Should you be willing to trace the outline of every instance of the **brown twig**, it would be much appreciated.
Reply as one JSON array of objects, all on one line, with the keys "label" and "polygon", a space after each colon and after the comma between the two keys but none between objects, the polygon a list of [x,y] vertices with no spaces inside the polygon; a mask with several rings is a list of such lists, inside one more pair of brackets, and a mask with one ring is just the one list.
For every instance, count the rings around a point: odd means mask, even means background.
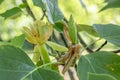
[{"label": "brown twig", "polygon": [[106,41],[95,51],[100,51],[107,43],[107,41]]},{"label": "brown twig", "polygon": [[68,20],[66,18],[62,19],[67,23],[68,23]]},{"label": "brown twig", "polygon": [[112,51],[110,52],[116,53],[120,53],[120,50],[114,50],[116,51]]},{"label": "brown twig", "polygon": [[78,38],[80,42],[83,46],[85,48],[86,47],[88,48],[86,48],[87,52],[92,53],[93,51],[88,47],[87,46],[85,42],[83,40],[79,33],[77,33]]},{"label": "brown twig", "polygon": [[66,47],[68,47],[68,44],[63,34],[64,33],[60,33],[61,38],[63,41]]},{"label": "brown twig", "polygon": [[73,75],[74,74],[72,70],[70,69],[68,69],[68,73],[71,80],[75,80],[75,79]]},{"label": "brown twig", "polygon": [[59,41],[55,34],[55,31],[53,29],[53,35],[52,35],[55,42],[58,43],[59,43]]},{"label": "brown twig", "polygon": [[47,17],[46,12],[46,10],[42,10],[43,14],[41,18],[42,21],[46,15]]},{"label": "brown twig", "polygon": [[28,4],[26,0],[22,0],[23,3],[27,4],[27,5],[26,9],[29,15],[35,20],[36,20],[36,19],[33,13]]}]

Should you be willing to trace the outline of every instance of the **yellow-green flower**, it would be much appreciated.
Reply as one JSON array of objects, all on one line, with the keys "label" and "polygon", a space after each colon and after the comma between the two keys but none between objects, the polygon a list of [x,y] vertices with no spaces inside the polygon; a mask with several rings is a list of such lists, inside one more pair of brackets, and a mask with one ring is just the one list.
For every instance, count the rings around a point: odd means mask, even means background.
[{"label": "yellow-green flower", "polygon": [[26,37],[26,38],[28,41],[29,42],[33,44],[40,44],[40,45],[46,42],[51,35],[52,33],[52,25],[48,23],[44,23],[44,22],[40,20],[36,20],[38,21],[35,21],[33,26],[27,27],[23,27],[23,32],[25,33]]}]

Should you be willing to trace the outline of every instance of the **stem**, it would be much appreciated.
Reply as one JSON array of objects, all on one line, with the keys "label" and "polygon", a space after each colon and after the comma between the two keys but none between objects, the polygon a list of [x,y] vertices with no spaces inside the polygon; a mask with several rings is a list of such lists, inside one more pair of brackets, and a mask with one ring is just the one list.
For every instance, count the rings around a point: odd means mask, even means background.
[{"label": "stem", "polygon": [[68,23],[68,20],[66,18],[62,19],[67,23]]},{"label": "stem", "polygon": [[107,41],[106,41],[95,51],[100,51],[107,43]]},{"label": "stem", "polygon": [[81,50],[81,55],[82,53],[82,52],[90,46],[95,43],[99,40],[101,39],[98,39],[94,41],[90,44],[83,48],[85,49]]},{"label": "stem", "polygon": [[88,53],[92,53],[93,52],[86,44],[83,40],[80,34],[78,32],[77,34],[78,38],[81,44],[82,44],[85,49],[86,47],[86,49]]},{"label": "stem", "polygon": [[42,14],[41,20],[43,20],[46,15],[46,10],[42,10],[43,12],[43,16]]},{"label": "stem", "polygon": [[46,46],[45,44],[41,45],[38,45],[38,50],[42,59],[44,64],[49,63],[51,62],[47,51]]},{"label": "stem", "polygon": [[68,47],[67,41],[66,40],[63,34],[61,32],[60,35],[66,47]]},{"label": "stem", "polygon": [[57,44],[58,42],[59,44],[59,41],[56,36],[55,33],[54,29],[53,32],[53,38]]},{"label": "stem", "polygon": [[36,19],[33,13],[28,4],[26,0],[22,0],[23,3],[27,4],[27,5],[26,9],[28,13],[33,19],[33,20],[37,20]]},{"label": "stem", "polygon": [[110,51],[114,53],[119,53],[120,51],[120,50],[116,50],[114,51]]},{"label": "stem", "polygon": [[73,77],[74,74],[72,70],[70,69],[68,69],[68,73],[71,80],[75,80],[74,75]]}]

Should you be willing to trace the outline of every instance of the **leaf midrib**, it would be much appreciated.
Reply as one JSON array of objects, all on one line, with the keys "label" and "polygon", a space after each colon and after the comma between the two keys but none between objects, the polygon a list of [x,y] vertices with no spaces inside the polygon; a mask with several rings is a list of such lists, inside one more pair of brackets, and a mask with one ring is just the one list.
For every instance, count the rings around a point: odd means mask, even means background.
[{"label": "leaf midrib", "polygon": [[84,56],[86,60],[87,60],[90,65],[91,68],[94,72],[95,74],[96,72],[93,66],[92,65],[92,64],[87,56]]}]

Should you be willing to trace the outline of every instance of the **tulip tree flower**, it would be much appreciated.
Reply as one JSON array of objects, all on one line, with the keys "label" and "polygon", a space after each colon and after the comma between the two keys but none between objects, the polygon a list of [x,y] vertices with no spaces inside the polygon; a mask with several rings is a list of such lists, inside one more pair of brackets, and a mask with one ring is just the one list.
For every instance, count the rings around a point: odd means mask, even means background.
[{"label": "tulip tree flower", "polygon": [[49,38],[51,36],[52,32],[52,24],[46,23],[40,20],[36,20],[38,21],[35,21],[33,26],[27,27],[23,27],[23,31],[26,36],[26,40],[29,42],[33,44],[37,44],[36,45],[34,48],[33,60],[37,63],[41,58],[41,60],[43,63],[44,64],[51,62],[50,61],[50,60],[47,50],[45,43]]},{"label": "tulip tree flower", "polygon": [[52,33],[52,25],[48,23],[44,23],[43,21],[37,20],[34,24],[33,26],[27,27],[23,27],[24,31],[23,30],[24,34],[25,32],[26,38],[28,41],[29,42],[33,44],[38,44],[42,45],[43,44],[48,40]]}]

